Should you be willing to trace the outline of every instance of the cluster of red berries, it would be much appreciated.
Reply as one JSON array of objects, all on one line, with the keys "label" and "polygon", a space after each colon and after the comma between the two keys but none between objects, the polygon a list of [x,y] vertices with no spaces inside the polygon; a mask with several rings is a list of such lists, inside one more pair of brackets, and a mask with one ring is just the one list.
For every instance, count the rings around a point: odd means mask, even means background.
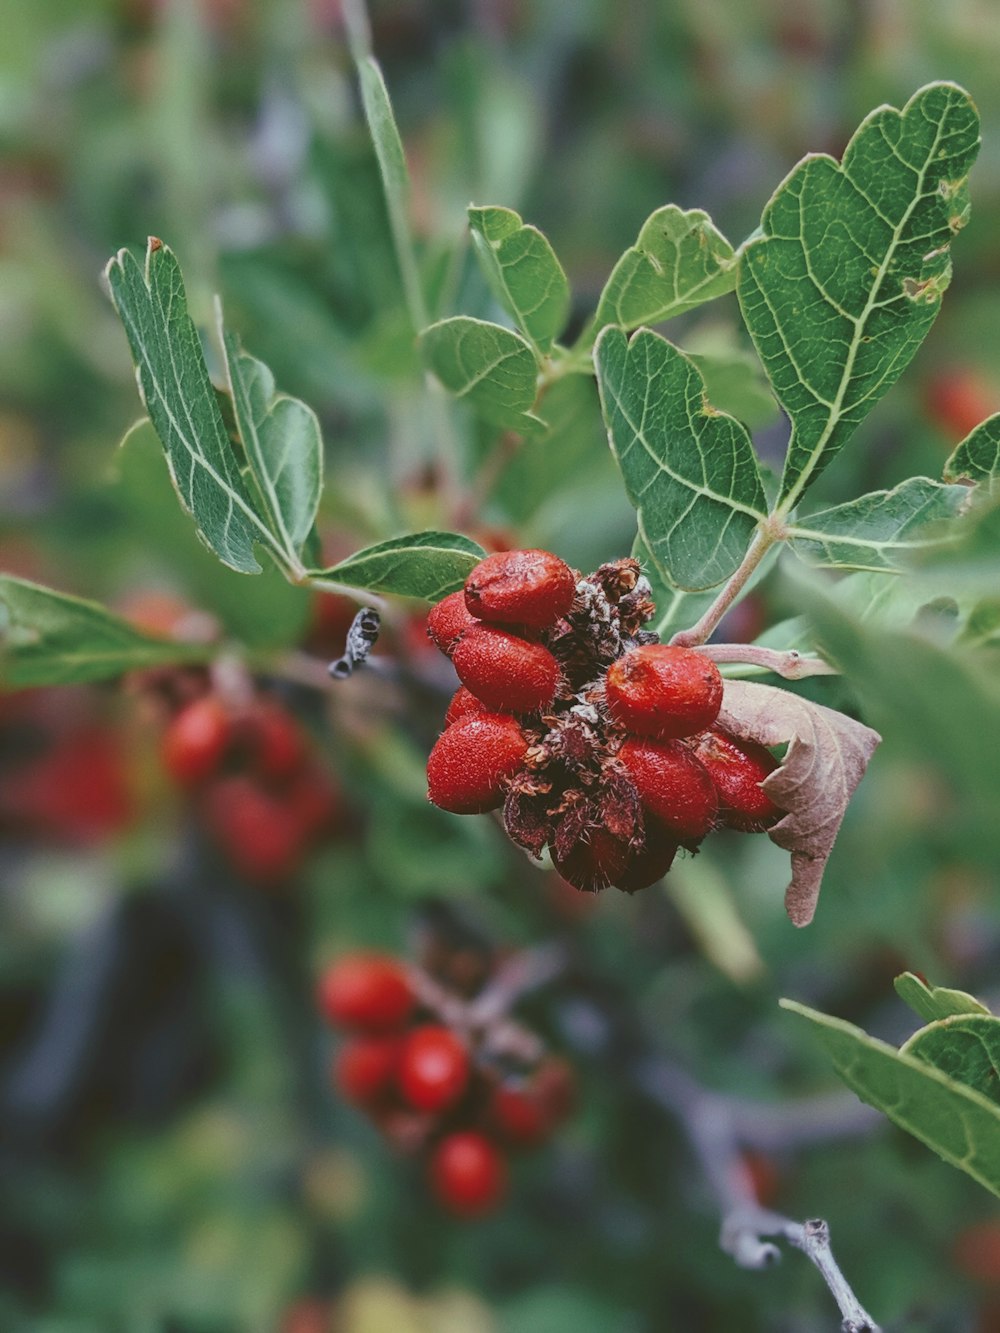
[{"label": "cluster of red berries", "polygon": [[308,737],[291,714],[274,698],[257,694],[246,703],[232,703],[212,691],[186,701],[172,715],[162,736],[161,755],[165,770],[178,785],[197,796],[197,813],[207,831],[239,874],[261,885],[277,884],[293,875],[312,846],[336,825],[342,802],[330,776],[312,753]]},{"label": "cluster of red berries", "polygon": [[440,1204],[463,1218],[485,1215],[501,1203],[507,1188],[506,1151],[539,1147],[549,1138],[571,1108],[573,1088],[568,1068],[554,1057],[542,1057],[529,1077],[514,1083],[505,1080],[482,1058],[476,1032],[452,1028],[422,1000],[413,975],[393,957],[375,953],[356,953],[343,956],[321,976],[317,1001],[325,1020],[349,1033],[337,1053],[333,1069],[333,1084],[344,1098],[366,1112],[396,1149],[424,1157],[430,1187]]},{"label": "cluster of red berries", "polygon": [[429,800],[445,810],[464,815],[503,807],[505,827],[513,840],[537,857],[546,846],[559,873],[579,889],[596,890],[613,885],[630,892],[652,884],[669,870],[679,846],[693,851],[715,826],[761,832],[783,815],[760,785],[778,763],[766,749],[717,727],[724,686],[716,664],[697,650],[663,645],[643,626],[656,611],[637,561],[623,558],[582,578],[558,557],[540,549],[490,554],[470,573],[463,590],[446,597],[428,615],[428,635],[452,662],[462,684],[448,707],[445,730],[430,753],[427,767]]}]

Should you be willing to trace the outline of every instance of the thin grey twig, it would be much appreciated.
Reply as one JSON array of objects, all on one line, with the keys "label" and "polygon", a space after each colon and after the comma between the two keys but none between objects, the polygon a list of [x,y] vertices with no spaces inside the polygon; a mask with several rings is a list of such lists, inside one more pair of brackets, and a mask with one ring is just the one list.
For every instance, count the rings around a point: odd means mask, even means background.
[{"label": "thin grey twig", "polygon": [[776,650],[749,644],[708,644],[696,646],[695,650],[716,662],[748,664],[761,667],[790,680],[798,680],[810,676],[839,674],[836,668],[821,658],[804,656],[796,650]]},{"label": "thin grey twig", "polygon": [[[636,1080],[648,1097],[680,1120],[721,1210],[720,1246],[741,1268],[764,1269],[781,1260],[781,1250],[770,1238],[779,1237],[804,1253],[820,1272],[841,1313],[841,1333],[880,1333],[879,1326],[861,1305],[833,1257],[827,1223],[818,1219],[799,1222],[760,1206],[756,1198],[753,1183],[739,1149],[745,1141],[739,1130],[753,1122],[746,1114],[747,1103],[736,1102],[701,1087],[687,1072],[663,1060],[650,1060],[637,1067]],[[859,1127],[849,1119],[851,1133]],[[828,1119],[826,1128],[838,1128]],[[812,1098],[805,1106],[808,1115]]]}]

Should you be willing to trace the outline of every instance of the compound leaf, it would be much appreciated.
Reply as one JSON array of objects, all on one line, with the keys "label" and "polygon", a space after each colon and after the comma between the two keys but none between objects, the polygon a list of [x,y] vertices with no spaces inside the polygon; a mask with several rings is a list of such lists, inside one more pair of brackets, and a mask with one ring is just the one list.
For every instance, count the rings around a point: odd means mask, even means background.
[{"label": "compound leaf", "polygon": [[173,252],[156,238],[149,238],[144,269],[127,249],[121,250],[105,269],[112,297],[127,334],[135,365],[140,394],[165,452],[171,477],[183,507],[191,514],[204,541],[226,565],[246,574],[262,571],[252,549],[258,541],[278,552],[279,545],[257,510],[241,476],[208,373],[197,332],[189,314],[181,271]]},{"label": "compound leaf", "polygon": [[918,91],[901,111],[884,106],[867,117],[849,143],[841,163],[826,155],[807,156],[780,186],[764,211],[760,233],[745,245],[739,266],[738,292],[745,319],[769,377],[793,426],[780,493],[789,508],[841,449],[860,422],[905,369],[933,322],[950,278],[949,243],[968,218],[966,179],[979,147],[979,117],[966,91],[950,83],[935,83]]},{"label": "compound leaf", "polygon": [[11,576],[0,576],[0,687],[7,690],[95,681],[116,677],[134,669],[205,659],[212,649],[149,636],[96,603]]},{"label": "compound leaf", "polygon": [[904,1050],[899,1051],[849,1023],[786,999],[780,1000],[782,1007],[812,1023],[832,1059],[837,1073],[858,1096],[993,1193],[1000,1196],[1000,1106],[973,1087],[969,1087],[935,1066]]},{"label": "compound leaf", "polygon": [[656,210],[643,225],[636,242],[618,260],[600,296],[594,322],[594,333],[609,324],[628,330],[670,319],[735,288],[736,264],[732,246],[715,227],[707,213],[701,210],[685,211],[672,204]]},{"label": "compound leaf", "polygon": [[468,211],[469,222],[477,254],[494,294],[534,346],[542,353],[547,353],[566,322],[570,300],[568,279],[547,238],[536,227],[525,224],[514,210],[498,207],[471,207]]},{"label": "compound leaf", "polygon": [[329,569],[312,572],[314,576],[332,580],[348,586],[383,593],[418,598],[435,602],[461,587],[469,573],[485,557],[485,551],[475,542],[459,534],[430,531],[396,537],[361,550]]},{"label": "compound leaf", "polygon": [[665,339],[649,330],[639,330],[629,341],[619,328],[603,331],[595,349],[595,363],[609,441],[621,470],[629,500],[637,508],[639,532],[651,559],[668,583],[683,590],[699,591],[721,582],[737,568],[766,508],[764,491],[749,435],[741,423],[709,406],[702,377],[693,362]]},{"label": "compound leaf", "polygon": [[968,488],[960,485],[946,485],[927,478],[917,477],[908,479],[891,490],[874,491],[855,500],[806,515],[787,528],[788,539],[797,553],[812,564],[872,571],[897,570],[906,566],[907,558],[945,544],[956,536],[946,521],[956,518],[968,500]]}]

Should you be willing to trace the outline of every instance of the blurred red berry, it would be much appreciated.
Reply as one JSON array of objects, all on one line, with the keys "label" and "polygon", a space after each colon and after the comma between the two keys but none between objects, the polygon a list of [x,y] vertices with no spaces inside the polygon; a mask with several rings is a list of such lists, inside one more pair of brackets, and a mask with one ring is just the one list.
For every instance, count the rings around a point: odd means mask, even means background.
[{"label": "blurred red berry", "polygon": [[288,779],[302,764],[306,751],[305,738],[295,719],[276,701],[265,699],[258,702],[247,719],[246,724],[256,770],[265,778],[276,781]]},{"label": "blurred red berry", "polygon": [[405,969],[391,956],[376,953],[358,952],[345,955],[330,966],[320,978],[317,990],[319,1008],[326,1019],[333,1024],[369,1031],[384,1031],[400,1026],[409,1017],[414,1005],[414,996]]},{"label": "blurred red berry", "polygon": [[502,1084],[497,1086],[492,1093],[487,1114],[490,1126],[499,1138],[511,1146],[527,1148],[538,1146],[547,1138],[552,1127],[552,1120],[546,1104],[529,1083],[519,1087]]},{"label": "blurred red berry", "polygon": [[559,666],[553,654],[542,644],[529,641],[496,626],[479,625],[465,633],[455,648],[452,657],[454,667],[462,683],[488,707],[498,712],[525,714],[538,712],[552,704],[559,680]]},{"label": "blurred red berry", "polygon": [[491,1140],[484,1135],[473,1130],[449,1134],[437,1145],[430,1160],[429,1175],[432,1188],[439,1201],[451,1212],[461,1217],[481,1216],[493,1210],[501,1201],[506,1191],[507,1173],[503,1156]]},{"label": "blurred red berry", "polygon": [[304,849],[304,840],[299,820],[287,802],[263,790],[250,777],[234,776],[219,781],[208,788],[203,799],[203,812],[207,827],[228,860],[241,876],[253,883],[274,886],[295,876],[301,865]]},{"label": "blurred red berry", "polygon": [[928,416],[955,444],[967,435],[988,416],[1000,410],[1000,394],[995,386],[977,371],[965,368],[953,368],[932,376],[926,384],[924,398]]},{"label": "blurred red berry", "polygon": [[395,1087],[402,1040],[398,1034],[387,1035],[362,1035],[350,1038],[343,1044],[335,1059],[333,1076],[336,1087],[347,1100],[362,1106],[366,1106],[380,1099]]},{"label": "blurred red berry", "polygon": [[427,1024],[414,1029],[404,1037],[399,1059],[398,1072],[399,1088],[406,1101],[416,1110],[432,1112],[441,1111],[452,1105],[462,1096],[468,1083],[470,1068],[468,1051],[462,1040],[450,1029],[439,1025]]},{"label": "blurred red berry", "polygon": [[962,1229],[956,1237],[952,1249],[953,1261],[956,1268],[968,1278],[991,1285],[1000,1286],[1000,1218],[991,1218],[974,1223]]},{"label": "blurred red berry", "polygon": [[123,750],[115,733],[104,725],[87,724],[59,737],[41,754],[6,771],[0,784],[0,816],[16,823],[22,829],[39,836],[83,844],[99,841],[120,831],[133,819],[134,807]]},{"label": "blurred red berry", "polygon": [[693,650],[661,644],[648,644],[628,651],[608,668],[606,675],[606,700],[613,718],[634,735],[672,740],[693,735],[715,722],[721,706],[723,691],[722,678],[714,662]]},{"label": "blurred red berry", "polygon": [[550,552],[539,550],[517,550],[496,553],[486,557],[469,575],[465,584],[465,604],[470,613],[484,621],[541,628],[550,626],[569,611],[575,596],[576,576],[566,563]]},{"label": "blurred red berry", "polygon": [[229,712],[217,696],[209,693],[184,706],[171,720],[164,734],[161,746],[162,761],[167,772],[174,781],[185,787],[198,785],[216,773],[223,760],[233,735],[233,724]]}]

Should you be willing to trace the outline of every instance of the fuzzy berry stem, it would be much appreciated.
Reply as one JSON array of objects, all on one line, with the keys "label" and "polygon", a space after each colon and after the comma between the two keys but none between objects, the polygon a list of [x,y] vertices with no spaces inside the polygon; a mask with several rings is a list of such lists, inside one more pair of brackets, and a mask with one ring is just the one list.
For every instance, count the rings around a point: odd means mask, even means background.
[{"label": "fuzzy berry stem", "polygon": [[699,645],[694,650],[718,663],[735,663],[759,666],[789,680],[799,680],[810,676],[839,674],[835,667],[821,658],[804,656],[796,650],[776,650],[749,644],[725,644]]},{"label": "fuzzy berry stem", "polygon": [[672,646],[695,647],[703,645],[710,637],[726,613],[738,598],[753,574],[773,545],[785,538],[784,524],[771,515],[761,523],[741,563],[701,618],[690,629],[677,632],[670,641]]}]

